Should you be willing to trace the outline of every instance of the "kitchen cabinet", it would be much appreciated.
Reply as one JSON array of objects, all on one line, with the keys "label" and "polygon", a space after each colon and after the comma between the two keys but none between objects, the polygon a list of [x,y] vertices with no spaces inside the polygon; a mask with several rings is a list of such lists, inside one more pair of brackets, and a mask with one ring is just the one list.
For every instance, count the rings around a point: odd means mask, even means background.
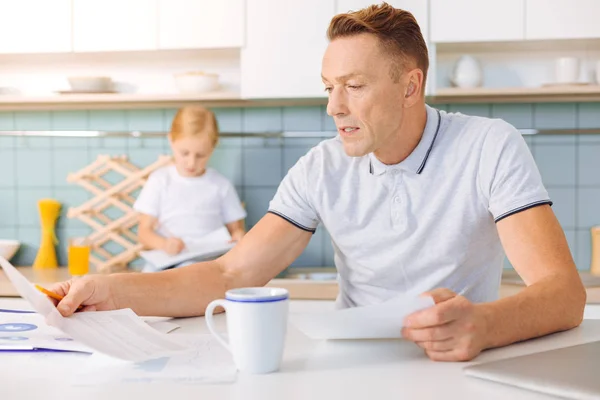
[{"label": "kitchen cabinet", "polygon": [[[501,1],[491,0],[430,0],[431,14],[430,20],[431,28],[431,41],[437,43],[462,42],[516,41],[525,39],[525,2],[531,0],[505,0]],[[555,24],[548,24],[549,29],[556,29]],[[546,3],[554,0],[540,0],[539,3]]]},{"label": "kitchen cabinet", "polygon": [[159,49],[212,48],[230,48],[241,47],[244,42],[244,0],[159,0],[158,5],[159,9],[158,14]]},{"label": "kitchen cabinet", "polygon": [[526,39],[538,40],[561,39],[600,38],[600,25],[597,18],[600,14],[600,1],[596,0],[579,0],[575,1],[569,0],[526,0]]},{"label": "kitchen cabinet", "polygon": [[327,45],[326,31],[330,21],[335,13],[335,0],[251,0],[246,3],[246,44],[241,53],[241,76],[242,98],[306,98],[327,97],[320,77],[322,58]]},{"label": "kitchen cabinet", "polygon": [[[322,58],[328,43],[326,36],[326,31],[332,17],[336,14],[360,9],[373,4],[373,0],[309,0],[301,2],[286,0],[254,0],[247,3],[247,28],[246,45],[241,54],[242,97],[253,98],[326,97],[320,75]],[[389,4],[412,12],[419,23],[426,40],[428,36],[427,2],[422,0],[390,0]]]},{"label": "kitchen cabinet", "polygon": [[156,50],[158,33],[158,0],[104,0],[100,1],[88,0],[73,0],[73,47],[75,52],[125,51],[130,50]]},{"label": "kitchen cabinet", "polygon": [[71,0],[0,0],[0,15],[2,19],[0,26],[0,53],[43,53],[66,52],[71,51]]}]

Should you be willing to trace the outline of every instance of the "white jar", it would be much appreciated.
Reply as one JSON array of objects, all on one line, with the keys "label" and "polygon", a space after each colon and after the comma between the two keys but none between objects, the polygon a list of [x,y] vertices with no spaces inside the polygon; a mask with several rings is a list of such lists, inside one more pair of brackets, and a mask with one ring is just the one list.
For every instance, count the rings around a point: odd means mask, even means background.
[{"label": "white jar", "polygon": [[451,78],[452,85],[461,88],[474,88],[482,85],[483,75],[481,65],[477,59],[469,55],[462,55],[454,66]]},{"label": "white jar", "polygon": [[555,60],[555,83],[564,84],[571,84],[579,82],[580,72],[580,60],[575,57],[562,57]]}]

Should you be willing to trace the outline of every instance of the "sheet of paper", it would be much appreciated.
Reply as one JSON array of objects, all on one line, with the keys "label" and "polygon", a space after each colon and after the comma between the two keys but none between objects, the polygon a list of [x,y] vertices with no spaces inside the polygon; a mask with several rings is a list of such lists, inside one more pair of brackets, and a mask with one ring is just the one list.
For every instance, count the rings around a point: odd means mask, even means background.
[{"label": "sheet of paper", "polygon": [[179,328],[180,326],[176,324],[171,322],[161,321],[151,322],[153,321],[146,321],[146,323],[154,329],[164,334],[169,333]]},{"label": "sheet of paper", "polygon": [[84,352],[89,353],[93,352],[90,348],[76,341],[56,328],[49,326],[42,315],[35,313],[20,313],[0,312],[0,351],[45,349],[54,350]]},{"label": "sheet of paper", "polygon": [[230,243],[231,237],[226,227],[223,227],[205,236],[197,241],[187,242],[184,250],[180,253],[174,256],[170,256],[165,252],[161,250],[140,251],[140,256],[150,263],[155,270],[160,270],[186,261],[195,260],[202,260],[214,258],[226,253],[236,244]]},{"label": "sheet of paper", "polygon": [[54,314],[60,316],[60,314],[52,302],[44,294],[39,291],[17,270],[4,258],[0,256],[0,265],[11,282],[19,294],[29,302],[35,311],[45,317]]},{"label": "sheet of paper", "polygon": [[68,318],[49,319],[49,323],[72,337],[97,351],[110,356],[130,361],[142,361],[167,356],[179,352],[186,351],[186,347],[176,342],[166,335],[153,329],[140,318],[130,309],[121,310],[77,313]]},{"label": "sheet of paper", "polygon": [[431,297],[418,297],[400,296],[381,304],[363,307],[358,307],[319,313],[306,313],[289,315],[291,322],[306,335],[314,339],[367,339],[400,338],[404,318],[411,313],[435,305]]},{"label": "sheet of paper", "polygon": [[186,245],[190,245],[206,243],[217,243],[228,242],[231,240],[231,236],[227,228],[224,226],[211,232],[201,237],[196,240],[186,241]]},{"label": "sheet of paper", "polygon": [[61,331],[80,343],[96,351],[128,361],[144,361],[183,352],[190,349],[179,343],[174,341],[168,336],[152,328],[147,324],[130,309],[111,311],[77,313],[67,319],[62,316],[47,297],[40,292],[4,258],[0,257],[0,264],[20,295],[28,300],[36,311],[43,316],[48,324],[57,328]]},{"label": "sheet of paper", "polygon": [[79,386],[131,383],[172,383],[191,384],[224,383],[234,382],[236,378],[236,369],[231,356],[211,335],[189,335],[182,334],[174,336],[185,346],[194,348],[194,352],[137,363],[126,363],[104,355],[94,354],[87,361],[80,373],[74,376],[73,385]]},{"label": "sheet of paper", "polygon": [[[31,350],[53,350],[92,353],[93,349],[78,342],[58,329],[47,324],[45,319],[42,315],[35,313],[22,313],[0,310],[0,351]],[[156,331],[163,333],[168,333],[180,327],[176,323],[159,320],[144,321]]]}]

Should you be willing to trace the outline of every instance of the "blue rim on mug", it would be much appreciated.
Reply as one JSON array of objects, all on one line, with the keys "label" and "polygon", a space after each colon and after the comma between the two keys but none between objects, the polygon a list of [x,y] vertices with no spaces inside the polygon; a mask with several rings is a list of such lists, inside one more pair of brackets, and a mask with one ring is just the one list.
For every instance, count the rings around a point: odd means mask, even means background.
[{"label": "blue rim on mug", "polygon": [[232,289],[226,292],[225,299],[229,301],[247,303],[259,303],[283,301],[289,299],[289,293],[286,289],[269,287],[250,287],[248,288],[244,288]]}]

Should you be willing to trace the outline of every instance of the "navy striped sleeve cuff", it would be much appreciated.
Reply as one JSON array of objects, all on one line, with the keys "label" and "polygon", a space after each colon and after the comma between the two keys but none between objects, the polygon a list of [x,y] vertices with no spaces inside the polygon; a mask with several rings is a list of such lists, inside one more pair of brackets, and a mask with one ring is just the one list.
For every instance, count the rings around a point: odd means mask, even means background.
[{"label": "navy striped sleeve cuff", "polygon": [[301,224],[289,217],[277,211],[273,210],[268,210],[268,213],[270,213],[278,216],[282,218],[292,224],[298,228],[308,232],[315,233],[316,229],[312,228],[310,228]]},{"label": "navy striped sleeve cuff", "polygon": [[512,215],[531,208],[538,206],[547,204],[551,206],[553,205],[553,202],[549,200],[540,200],[542,201],[538,201],[530,203],[529,204],[518,207],[510,211],[504,213],[498,216],[495,220],[496,223],[501,220]]}]

